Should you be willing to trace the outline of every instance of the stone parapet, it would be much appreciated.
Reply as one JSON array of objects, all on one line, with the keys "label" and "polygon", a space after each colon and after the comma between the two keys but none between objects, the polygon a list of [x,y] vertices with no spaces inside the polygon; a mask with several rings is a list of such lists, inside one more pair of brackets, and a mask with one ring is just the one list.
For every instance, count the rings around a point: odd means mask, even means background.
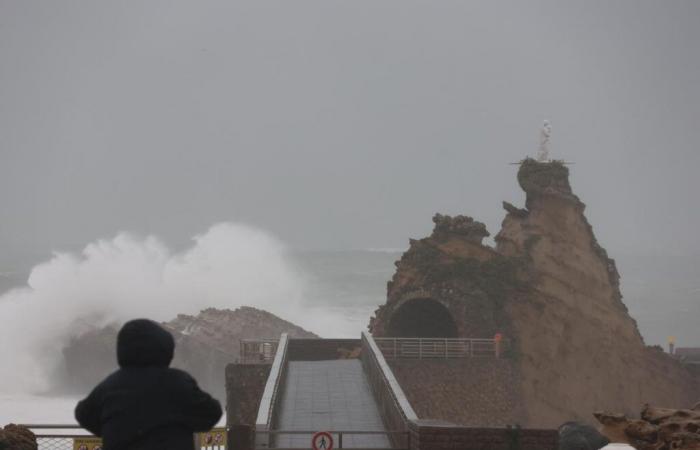
[{"label": "stone parapet", "polygon": [[359,358],[359,354],[361,347],[361,343],[360,339],[290,339],[288,346],[287,357],[289,361],[314,361]]},{"label": "stone parapet", "polygon": [[271,367],[269,364],[229,364],[226,368],[226,380],[227,402],[226,406],[227,418],[227,425],[253,425],[256,419],[260,402]]},{"label": "stone parapet", "polygon": [[480,428],[464,427],[445,422],[426,420],[420,420],[410,424],[411,440],[411,450],[451,450],[455,449],[468,450],[556,450],[558,446],[558,430],[530,429],[521,429],[516,427],[504,428]]}]

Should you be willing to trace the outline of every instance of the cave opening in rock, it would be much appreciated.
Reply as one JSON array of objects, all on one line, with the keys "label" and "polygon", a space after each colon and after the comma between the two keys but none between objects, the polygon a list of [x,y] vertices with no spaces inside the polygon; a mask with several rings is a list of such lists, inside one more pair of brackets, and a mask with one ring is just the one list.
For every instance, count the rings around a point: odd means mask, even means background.
[{"label": "cave opening in rock", "polygon": [[393,314],[389,322],[387,330],[387,335],[393,337],[452,338],[458,338],[457,327],[455,322],[447,308],[437,301],[428,298],[424,299],[414,299],[406,302]]}]

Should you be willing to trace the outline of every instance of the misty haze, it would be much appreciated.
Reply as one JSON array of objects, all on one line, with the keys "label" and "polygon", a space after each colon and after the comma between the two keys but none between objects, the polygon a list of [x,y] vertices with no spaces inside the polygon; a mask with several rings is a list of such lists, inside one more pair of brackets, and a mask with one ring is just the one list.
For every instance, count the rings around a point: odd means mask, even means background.
[{"label": "misty haze", "polygon": [[[269,430],[328,431],[333,439],[354,427],[377,435],[344,437],[346,446],[442,449],[409,442],[423,418],[470,429],[521,425],[524,439],[544,450],[570,440],[562,424],[574,420],[644,450],[662,441],[630,437],[603,409],[665,429],[658,408],[692,412],[692,424],[700,419],[700,255],[698,195],[700,91],[700,4],[689,2],[618,1],[398,2],[233,2],[213,1],[93,2],[0,0],[0,381],[0,450],[4,424],[74,423],[74,404],[118,366],[114,351],[120,327],[135,317],[152,319],[175,337],[173,366],[188,371],[226,410],[221,427],[257,426],[255,413],[265,410],[262,389],[251,407],[234,395],[252,362],[273,371],[255,382],[283,391],[270,406]],[[293,411],[307,401],[287,385],[319,393],[320,378],[333,391],[335,376],[361,406],[363,422],[354,422],[350,406],[336,422],[304,422]],[[252,448],[307,448],[310,437],[280,436],[264,443],[256,434]],[[383,395],[406,400],[398,422],[374,404]],[[401,394],[372,384],[377,372],[397,381]],[[553,430],[559,444],[528,432],[534,429]],[[393,427],[406,434],[406,441],[380,433]],[[276,385],[274,363],[285,351]],[[692,445],[669,436],[663,445]],[[455,379],[486,395],[478,398]],[[399,351],[414,344],[416,354]]]}]

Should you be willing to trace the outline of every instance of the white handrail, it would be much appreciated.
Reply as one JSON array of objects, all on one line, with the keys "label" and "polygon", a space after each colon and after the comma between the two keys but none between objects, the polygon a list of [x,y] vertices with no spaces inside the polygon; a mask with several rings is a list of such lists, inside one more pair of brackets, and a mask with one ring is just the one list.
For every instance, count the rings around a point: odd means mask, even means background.
[{"label": "white handrail", "polygon": [[372,335],[363,330],[362,335],[363,339],[367,342],[368,346],[382,373],[383,378],[385,379],[391,392],[407,421],[414,421],[419,419],[409,402],[405,394],[386,361],[382,352],[376,343]]},{"label": "white handrail", "polygon": [[[256,431],[269,431],[271,427],[272,413],[286,361],[286,355],[288,343],[288,334],[282,333],[279,343],[263,393],[258,411],[256,422]],[[266,438],[264,443],[260,443],[256,442],[256,446],[260,444],[267,446],[269,442]]]},{"label": "white handrail", "polygon": [[485,339],[479,338],[373,338],[384,357],[391,359],[432,359],[439,358],[443,359],[477,357],[500,357],[509,344],[508,340]]}]

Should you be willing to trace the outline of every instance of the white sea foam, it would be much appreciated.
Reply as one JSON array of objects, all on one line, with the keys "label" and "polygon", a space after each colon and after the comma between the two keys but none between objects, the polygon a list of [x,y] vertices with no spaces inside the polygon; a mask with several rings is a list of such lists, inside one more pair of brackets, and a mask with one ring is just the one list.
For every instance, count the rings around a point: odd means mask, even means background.
[{"label": "white sea foam", "polygon": [[225,223],[213,226],[205,233],[194,237],[192,247],[180,253],[173,253],[156,237],[138,238],[126,233],[88,244],[80,254],[57,253],[49,260],[34,267],[29,276],[26,288],[12,290],[0,296],[0,352],[3,362],[0,366],[0,392],[41,392],[51,387],[50,377],[61,362],[63,348],[71,336],[79,335],[89,327],[122,322],[135,317],[146,317],[161,321],[171,319],[178,313],[193,314],[206,307],[227,308],[248,305],[265,309],[303,326],[324,323],[323,319],[311,317],[299,308],[304,282],[287,259],[284,247],[277,239],[262,231],[243,225]]}]

